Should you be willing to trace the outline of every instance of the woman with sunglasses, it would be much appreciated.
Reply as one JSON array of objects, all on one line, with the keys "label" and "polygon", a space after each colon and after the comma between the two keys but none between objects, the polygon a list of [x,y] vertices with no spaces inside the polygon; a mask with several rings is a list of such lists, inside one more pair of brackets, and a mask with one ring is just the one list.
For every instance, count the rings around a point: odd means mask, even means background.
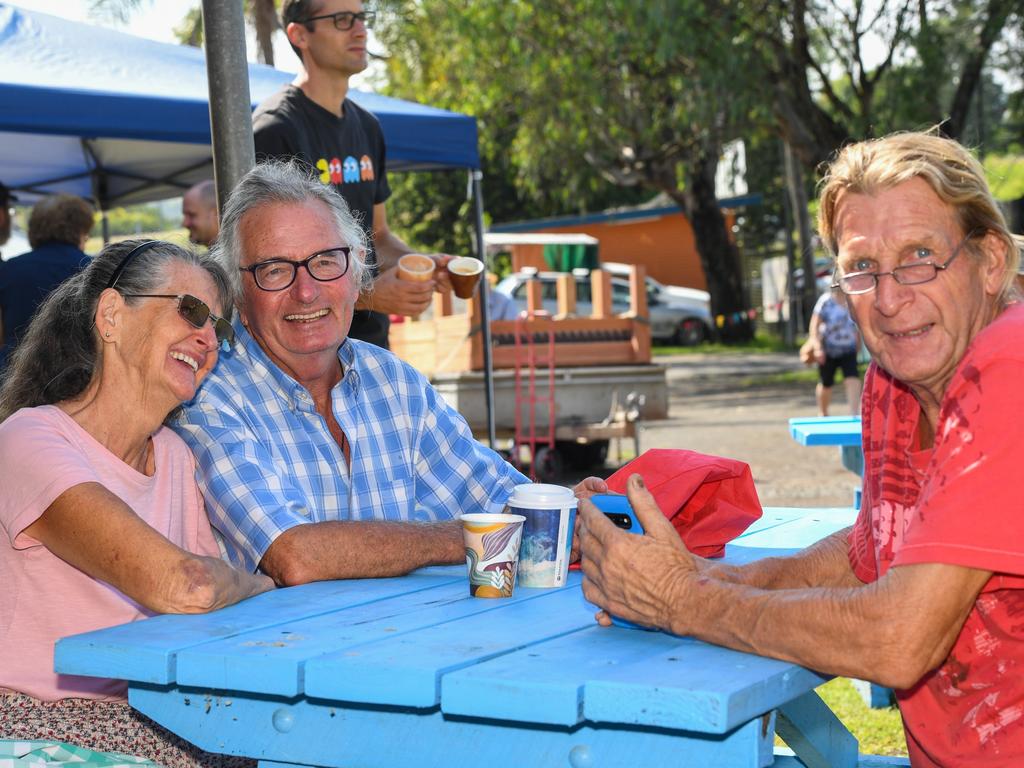
[{"label": "woman with sunglasses", "polygon": [[36,313],[0,387],[0,584],[0,739],[47,739],[74,743],[92,749],[142,755],[166,766],[219,765],[231,760],[198,751],[132,710],[125,701],[126,687],[121,681],[57,675],[53,671],[53,644],[61,637],[140,619],[155,613],[199,613],[222,607],[272,588],[271,579],[233,569],[222,561],[194,479],[194,461],[183,441],[163,425],[170,412],[189,399],[216,362],[220,346],[234,338],[225,315],[231,307],[223,270],[211,259],[158,240],[108,245],[83,271],[57,287]]}]

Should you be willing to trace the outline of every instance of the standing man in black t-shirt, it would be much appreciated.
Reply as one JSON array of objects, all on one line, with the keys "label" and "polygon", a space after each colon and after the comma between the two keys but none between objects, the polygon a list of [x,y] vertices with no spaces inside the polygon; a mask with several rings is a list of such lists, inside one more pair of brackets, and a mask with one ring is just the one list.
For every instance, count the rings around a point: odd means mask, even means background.
[{"label": "standing man in black t-shirt", "polygon": [[452,256],[432,254],[438,265],[435,281],[415,282],[398,279],[395,265],[400,256],[415,251],[389,230],[384,203],[391,194],[386,175],[384,138],[377,118],[348,99],[349,78],[367,68],[367,29],[375,14],[363,10],[361,0],[284,0],[281,19],[291,46],[303,63],[293,82],[257,106],[253,119],[256,158],[297,157],[314,168],[323,183],[335,185],[365,229],[376,258],[374,287],[358,300],[349,336],[387,348],[389,313],[415,317],[429,306],[434,288],[448,290],[447,274],[442,268]]}]

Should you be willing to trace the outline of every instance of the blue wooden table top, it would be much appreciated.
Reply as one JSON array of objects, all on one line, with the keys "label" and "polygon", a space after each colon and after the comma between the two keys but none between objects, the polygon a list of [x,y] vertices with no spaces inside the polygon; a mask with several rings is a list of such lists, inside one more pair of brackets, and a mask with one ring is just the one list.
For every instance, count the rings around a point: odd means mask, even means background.
[{"label": "blue wooden table top", "polygon": [[840,417],[817,417],[793,418],[789,420],[790,431],[793,439],[805,446],[860,446],[862,441],[861,420],[859,416],[842,416]]},{"label": "blue wooden table top", "polygon": [[[828,678],[793,664],[754,656],[667,634],[595,625],[594,610],[582,597],[578,572],[566,588],[553,590],[518,588],[509,600],[470,598],[464,567],[428,568],[402,578],[324,582],[270,592],[208,615],[158,617],[60,640],[55,651],[57,672],[128,679],[132,706],[207,750],[255,757],[267,764],[423,766],[480,764],[518,766],[667,764],[771,766],[774,728],[791,730],[787,742],[812,765],[818,728],[837,751],[820,763],[856,765],[856,742],[842,729],[812,691]],[[727,548],[726,560],[737,563],[801,548],[853,522],[853,510],[766,509],[762,518]]]}]

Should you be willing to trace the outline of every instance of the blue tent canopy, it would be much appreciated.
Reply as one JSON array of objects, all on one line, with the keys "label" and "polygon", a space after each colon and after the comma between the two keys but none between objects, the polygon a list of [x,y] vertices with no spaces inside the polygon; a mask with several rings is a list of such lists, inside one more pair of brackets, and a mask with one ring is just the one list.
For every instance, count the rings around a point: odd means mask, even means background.
[{"label": "blue tent canopy", "polygon": [[[0,3],[0,180],[29,202],[39,195],[61,191],[93,198],[104,208],[177,196],[192,183],[212,176],[206,66],[201,49],[161,43]],[[387,140],[389,171],[479,167],[475,118],[389,97],[352,90],[351,98],[378,116]],[[295,75],[254,63],[248,68],[253,106]]]}]

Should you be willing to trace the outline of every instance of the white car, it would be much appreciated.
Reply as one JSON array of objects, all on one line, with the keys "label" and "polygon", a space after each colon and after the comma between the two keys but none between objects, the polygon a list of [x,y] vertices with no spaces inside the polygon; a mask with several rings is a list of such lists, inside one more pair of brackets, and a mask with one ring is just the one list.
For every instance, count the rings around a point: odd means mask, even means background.
[{"label": "white car", "polygon": [[[696,345],[711,335],[711,315],[708,306],[695,302],[676,302],[648,284],[648,306],[652,341],[667,344]],[[541,281],[542,308],[553,314],[557,312],[557,278],[563,273],[523,271],[508,276],[498,283],[494,290],[511,298],[520,311],[524,311],[527,305],[525,284],[532,278]],[[577,297],[577,316],[585,317],[590,316],[592,309],[590,277],[586,270],[575,270]],[[612,310],[617,314],[628,311],[630,304],[629,280],[619,277],[612,277]]]}]

